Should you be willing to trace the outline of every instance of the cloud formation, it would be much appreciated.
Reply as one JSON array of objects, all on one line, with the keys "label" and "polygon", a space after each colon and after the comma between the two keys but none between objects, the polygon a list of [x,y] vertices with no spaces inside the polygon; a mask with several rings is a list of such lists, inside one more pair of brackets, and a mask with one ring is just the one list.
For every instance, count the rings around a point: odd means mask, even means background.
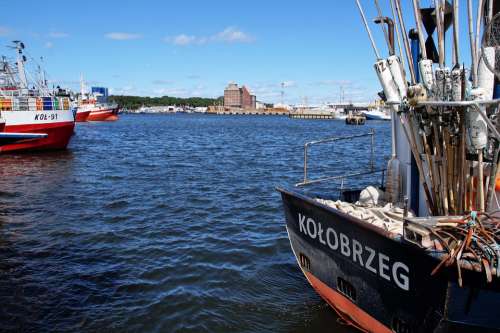
[{"label": "cloud formation", "polygon": [[224,29],[224,30],[209,36],[197,36],[185,34],[180,34],[176,36],[168,36],[164,38],[164,41],[171,44],[179,46],[196,45],[203,45],[211,43],[250,43],[255,41],[254,37],[240,30],[235,27],[228,27]]},{"label": "cloud formation", "polygon": [[133,40],[142,38],[142,35],[137,33],[133,33],[115,32],[109,32],[111,33],[106,33],[104,36],[109,39],[116,40],[121,40],[119,41],[128,40]]}]

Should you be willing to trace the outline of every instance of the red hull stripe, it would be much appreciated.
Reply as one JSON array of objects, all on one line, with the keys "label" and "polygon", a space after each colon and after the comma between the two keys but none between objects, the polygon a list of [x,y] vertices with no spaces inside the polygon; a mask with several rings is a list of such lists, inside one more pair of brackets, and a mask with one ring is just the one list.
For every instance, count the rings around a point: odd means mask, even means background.
[{"label": "red hull stripe", "polygon": [[79,122],[83,122],[87,121],[88,118],[90,114],[90,111],[85,111],[87,112],[77,112],[76,115],[76,121]]},{"label": "red hull stripe", "polygon": [[91,112],[87,119],[89,121],[113,121],[118,120],[118,116],[116,116],[111,110],[110,112],[102,113],[94,114],[96,113]]},{"label": "red hull stripe", "polygon": [[73,134],[74,128],[74,122],[61,122],[57,123],[37,124],[5,126],[5,132],[22,133],[44,133],[48,135],[46,138],[32,140],[28,140],[23,142],[3,146],[0,150],[2,152],[29,150],[47,150],[62,149],[66,148]]},{"label": "red hull stripe", "polygon": [[378,333],[392,333],[393,331],[381,323],[364,311],[358,307],[350,300],[321,281],[312,274],[308,272],[304,271],[304,273],[311,284],[321,297],[329,303],[340,315],[344,319],[356,327],[367,332]]}]

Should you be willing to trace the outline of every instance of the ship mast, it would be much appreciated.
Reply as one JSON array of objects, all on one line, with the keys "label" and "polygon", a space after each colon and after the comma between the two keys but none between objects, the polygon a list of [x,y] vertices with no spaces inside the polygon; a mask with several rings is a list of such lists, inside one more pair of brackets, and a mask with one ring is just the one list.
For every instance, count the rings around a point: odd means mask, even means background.
[{"label": "ship mast", "polygon": [[28,84],[24,64],[26,60],[26,58],[23,54],[23,49],[25,48],[24,44],[20,41],[15,40],[17,41],[13,41],[14,44],[17,51],[17,60],[16,60],[18,72],[20,83],[21,92],[23,93],[27,93],[28,88]]},{"label": "ship mast", "polygon": [[85,96],[86,92],[86,88],[85,83],[83,76],[83,74],[81,74],[80,77],[80,89],[81,99],[83,100]]}]

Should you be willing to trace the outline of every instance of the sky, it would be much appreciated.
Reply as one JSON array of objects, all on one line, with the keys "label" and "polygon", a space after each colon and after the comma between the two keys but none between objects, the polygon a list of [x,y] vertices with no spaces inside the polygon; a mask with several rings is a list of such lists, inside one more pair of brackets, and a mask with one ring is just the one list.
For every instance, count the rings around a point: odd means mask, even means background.
[{"label": "sky", "polygon": [[[113,94],[150,96],[203,97],[215,97],[223,95],[224,87],[230,82],[247,85],[259,101],[280,102],[281,83],[284,83],[285,103],[313,103],[338,102],[342,88],[348,101],[373,101],[380,88],[373,67],[375,58],[354,0],[265,1],[259,0],[249,1],[203,0],[163,1],[144,0],[138,1],[92,0],[80,1],[38,0],[10,1],[0,0],[9,10],[9,15],[3,15],[0,25],[0,54],[13,58],[14,52],[7,47],[14,38],[24,41],[31,68],[43,58],[43,65],[52,84],[78,89],[81,73],[89,85],[107,86]],[[371,24],[377,45],[383,56],[387,55],[384,38],[379,26]],[[369,20],[376,16],[374,1],[361,0]],[[408,28],[414,24],[408,0],[403,0]],[[385,15],[390,15],[389,0],[379,0]],[[421,0],[422,6],[430,5],[431,0]],[[462,0],[461,14],[465,14],[465,1]],[[462,43],[463,54],[467,53],[466,43]],[[466,33],[464,29],[462,36],[465,42]]]}]

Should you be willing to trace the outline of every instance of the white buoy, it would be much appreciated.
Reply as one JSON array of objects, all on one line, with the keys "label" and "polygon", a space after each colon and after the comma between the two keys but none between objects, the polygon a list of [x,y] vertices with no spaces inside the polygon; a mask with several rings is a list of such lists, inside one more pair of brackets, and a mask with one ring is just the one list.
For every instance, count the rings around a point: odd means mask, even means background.
[{"label": "white buoy", "polygon": [[484,95],[485,99],[489,100],[493,99],[495,75],[487,66],[485,62],[485,57],[489,64],[495,64],[495,47],[484,47],[482,55],[480,58],[478,70],[478,87],[484,89]]},{"label": "white buoy", "polygon": [[432,60],[424,59],[419,62],[419,68],[422,80],[422,82],[424,86],[428,91],[432,91],[435,81],[434,77],[434,73],[432,65],[433,64]]},{"label": "white buoy", "polygon": [[440,100],[444,100],[444,92],[445,78],[445,74],[444,69],[438,67],[435,71],[435,93],[438,97]]},{"label": "white buoy", "polygon": [[451,76],[452,92],[451,96],[453,101],[461,101],[462,99],[462,69],[458,68],[452,69]]},{"label": "white buoy", "polygon": [[391,55],[387,60],[391,74],[399,92],[400,100],[402,100],[406,97],[407,93],[407,83],[405,79],[405,75],[403,66],[402,66],[400,58],[395,55]]},{"label": "white buoy", "polygon": [[[488,130],[486,122],[476,109],[470,109],[467,113],[467,125],[468,139],[469,148],[473,150],[481,150],[485,148],[487,144],[488,134]],[[471,98],[474,100],[486,100],[486,94],[482,88],[476,88],[471,90]],[[484,111],[484,105],[479,107]]]},{"label": "white buoy", "polygon": [[382,86],[388,103],[400,103],[399,92],[388,65],[388,61],[384,59],[379,59],[374,65],[377,75]]}]

